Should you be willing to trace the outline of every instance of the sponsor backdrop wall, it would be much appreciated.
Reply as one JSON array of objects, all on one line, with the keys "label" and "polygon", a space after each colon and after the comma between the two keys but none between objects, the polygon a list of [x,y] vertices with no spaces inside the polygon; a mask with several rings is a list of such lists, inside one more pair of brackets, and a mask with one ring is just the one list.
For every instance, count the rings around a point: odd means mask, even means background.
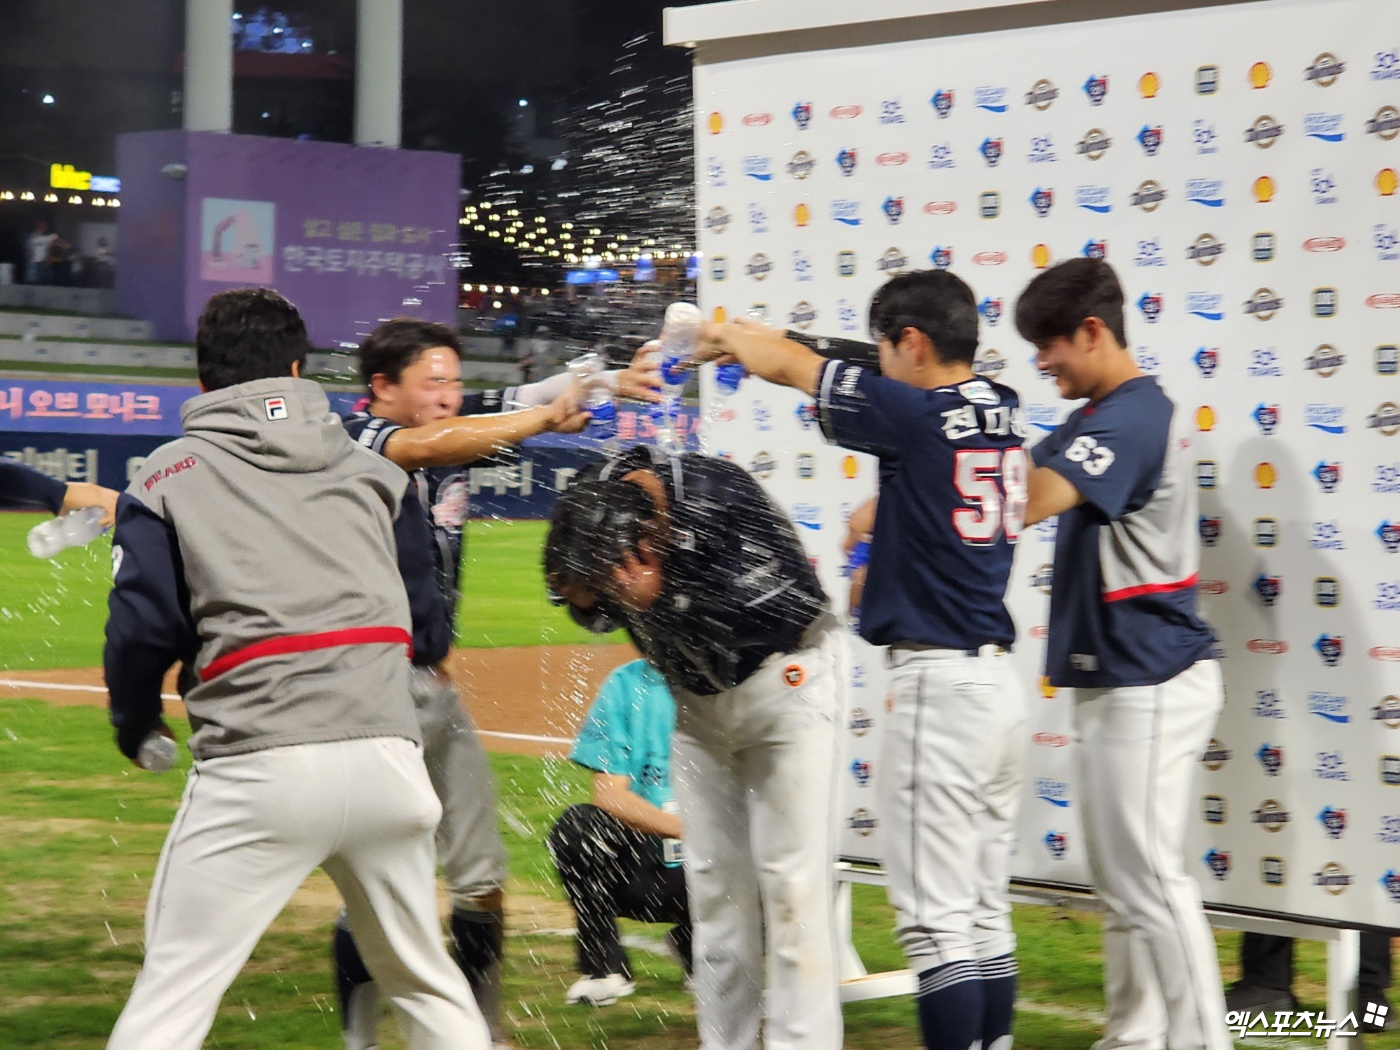
[{"label": "sponsor backdrop wall", "polygon": [[[1126,285],[1130,349],[1195,423],[1191,451],[1199,484],[1202,610],[1218,634],[1228,705],[1197,772],[1187,862],[1212,903],[1387,927],[1400,925],[1400,257],[1400,7],[1382,0],[1340,0],[1326,5],[1275,2],[727,61],[702,61],[695,69],[702,307],[715,317],[753,316],[814,334],[863,338],[868,296],[894,272],[950,266],[974,287],[983,314],[979,370],[1019,389],[1032,443],[1068,414],[1009,321],[1017,293],[1041,267],[1082,253],[1107,257]],[[747,465],[790,511],[839,604],[845,604],[840,552],[846,514],[875,489],[871,460],[824,446],[807,400],[751,379],[725,397],[705,379],[707,447]],[[1009,599],[1021,633],[1015,657],[1033,703],[1016,875],[1027,880],[1086,883],[1068,691],[1045,688],[1041,676],[1054,524],[1029,529],[1021,538]],[[878,815],[872,800],[886,679],[880,655],[857,643],[843,774],[843,852],[879,861]]]}]

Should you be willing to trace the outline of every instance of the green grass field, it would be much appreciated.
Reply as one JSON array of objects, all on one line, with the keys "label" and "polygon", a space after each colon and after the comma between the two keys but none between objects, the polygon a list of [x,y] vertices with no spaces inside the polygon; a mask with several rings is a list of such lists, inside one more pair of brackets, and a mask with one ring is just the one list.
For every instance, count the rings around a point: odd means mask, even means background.
[{"label": "green grass field", "polygon": [[[101,1048],[140,964],[142,909],[157,855],[184,782],[180,775],[152,776],[133,768],[116,752],[101,708],[53,707],[37,700],[0,700],[0,1048]],[[571,941],[554,931],[571,920],[541,842],[552,819],[566,804],[586,798],[586,776],[569,763],[493,754],[501,802],[500,813],[511,862],[506,1002],[514,1040],[521,1048],[592,1048],[695,1047],[693,1008],[676,966],[660,955],[634,949],[639,991],[613,1008],[563,1007],[562,992],[573,979]],[[268,933],[226,998],[207,1046],[224,1049],[340,1047],[334,991],[327,963],[328,933],[336,908],[334,890],[319,872]],[[0,669],[20,678],[24,669],[94,666],[99,662],[109,560],[105,542],[65,553],[52,563],[31,558],[23,548],[23,534],[40,516],[0,514]],[[1085,1050],[1096,1036],[1102,1007],[1098,919],[1094,915],[1029,906],[1015,910],[1022,974],[1015,1040],[1025,1050]],[[588,637],[543,600],[538,563],[543,524],[490,522],[471,526],[459,640],[466,645],[527,645],[584,641]],[[912,1007],[906,999],[888,999],[846,1006],[846,1046],[854,1050],[906,1050],[920,1046]],[[853,941],[871,972],[902,966],[881,888],[854,888]],[[1323,997],[1324,963],[1319,943],[1300,943],[1296,992],[1316,1011]],[[1219,934],[1222,971],[1234,977],[1239,935]],[[662,928],[627,923],[627,934],[655,941]],[[1400,1038],[1367,1039],[1369,1050],[1395,1050]],[[386,1023],[384,1050],[403,1047]],[[1243,1045],[1280,1045],[1280,1041],[1251,1039]]]}]

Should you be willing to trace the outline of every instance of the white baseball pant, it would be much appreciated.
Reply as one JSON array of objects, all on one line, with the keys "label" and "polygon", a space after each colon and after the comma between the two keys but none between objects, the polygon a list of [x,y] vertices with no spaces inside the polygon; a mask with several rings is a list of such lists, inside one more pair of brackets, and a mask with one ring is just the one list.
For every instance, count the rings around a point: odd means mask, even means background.
[{"label": "white baseball pant", "polygon": [[155,871],[145,919],[145,962],[108,1043],[108,1050],[198,1050],[210,1029],[219,1003],[261,936],[312,870],[320,865],[335,882],[345,900],[351,926],[371,973],[396,1005],[404,1033],[412,1050],[487,1050],[489,1036],[466,981],[443,945],[435,897],[433,832],[441,812],[416,743],[403,738],[370,738],[280,747],[196,762]]},{"label": "white baseball pant", "polygon": [[[843,1045],[834,917],[835,784],[845,679],[845,648],[834,619],[823,615],[805,637],[800,651],[773,656],[736,688],[713,696],[697,696],[676,689],[677,729],[673,746],[673,780],[685,834],[685,873],[693,925],[693,956],[699,1032],[702,1050],[746,1050],[758,1046],[761,1028],[766,1050],[838,1050]],[[765,1024],[765,960],[768,980]]]},{"label": "white baseball pant", "polygon": [[1208,743],[1224,700],[1219,664],[1202,660],[1161,685],[1107,689],[1077,689],[1075,713],[1083,823],[1088,863],[1097,892],[1109,909],[1103,928],[1107,1023],[1095,1050],[1228,1050],[1231,1046],[1215,943],[1204,913],[1197,883],[1184,871],[1184,839],[1198,759]]},{"label": "white baseball pant", "polygon": [[1026,742],[1026,698],[1009,657],[986,645],[976,657],[950,649],[890,650],[892,707],[882,734],[875,782],[881,823],[878,832],[899,941],[915,973],[948,963],[996,958],[1015,951],[1007,889]]}]

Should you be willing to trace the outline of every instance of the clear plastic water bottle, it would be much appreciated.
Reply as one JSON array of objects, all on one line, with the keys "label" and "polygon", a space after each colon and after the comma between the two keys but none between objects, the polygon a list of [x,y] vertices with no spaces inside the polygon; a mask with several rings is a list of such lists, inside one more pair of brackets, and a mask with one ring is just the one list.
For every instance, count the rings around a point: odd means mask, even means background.
[{"label": "clear plastic water bottle", "polygon": [[677,431],[676,422],[680,412],[680,396],[689,379],[702,315],[698,307],[690,303],[676,302],[667,307],[660,340],[659,361],[664,397],[660,404],[653,406],[651,414],[657,430],[656,444],[664,453],[675,455],[683,451],[684,443]]},{"label": "clear plastic water bottle", "polygon": [[142,768],[154,773],[163,773],[174,767],[178,749],[176,742],[170,737],[154,729],[144,739],[138,751],[137,761]]},{"label": "clear plastic water bottle", "polygon": [[599,354],[590,352],[582,355],[569,362],[568,369],[583,390],[585,410],[591,414],[586,433],[590,438],[609,443],[618,436],[617,408],[612,390],[602,378],[605,363]]},{"label": "clear plastic water bottle", "polygon": [[26,544],[33,557],[52,558],[67,547],[84,546],[106,531],[100,522],[104,510],[96,507],[78,509],[41,523],[29,531]]}]

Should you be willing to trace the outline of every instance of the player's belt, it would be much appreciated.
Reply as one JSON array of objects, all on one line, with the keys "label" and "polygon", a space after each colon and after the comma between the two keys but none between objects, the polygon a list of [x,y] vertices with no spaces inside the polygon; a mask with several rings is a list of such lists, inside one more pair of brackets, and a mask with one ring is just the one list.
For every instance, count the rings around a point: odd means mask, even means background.
[{"label": "player's belt", "polygon": [[909,641],[902,641],[891,644],[890,648],[891,652],[919,653],[924,652],[937,653],[937,652],[958,654],[966,657],[975,658],[981,656],[997,656],[1009,653],[1010,647],[997,643],[985,643],[980,646],[964,649],[953,647],[930,645]]},{"label": "player's belt", "polygon": [[306,652],[349,645],[376,644],[404,644],[412,657],[412,636],[401,627],[372,626],[296,635],[290,635],[264,640],[223,655],[212,661],[199,672],[200,681],[206,682],[250,661],[275,656]]}]

